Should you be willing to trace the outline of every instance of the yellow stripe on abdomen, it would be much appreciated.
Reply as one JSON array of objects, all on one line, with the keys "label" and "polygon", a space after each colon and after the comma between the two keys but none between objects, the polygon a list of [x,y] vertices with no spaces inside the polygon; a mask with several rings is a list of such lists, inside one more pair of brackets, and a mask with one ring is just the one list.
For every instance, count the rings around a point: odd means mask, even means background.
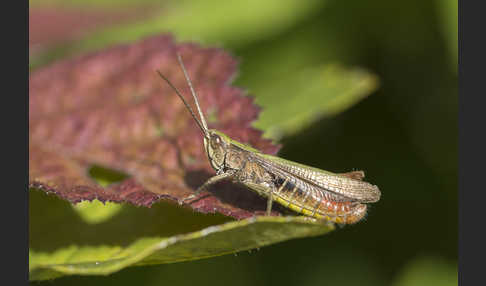
[{"label": "yellow stripe on abdomen", "polygon": [[318,200],[313,196],[307,196],[306,200],[303,202],[304,195],[303,192],[299,192],[299,196],[295,194],[298,193],[294,190],[292,199],[290,195],[292,191],[282,192],[274,194],[274,201],[300,214],[318,219],[323,219],[341,224],[352,224],[361,220],[366,215],[367,205],[353,202],[339,202],[331,201],[321,198]]}]

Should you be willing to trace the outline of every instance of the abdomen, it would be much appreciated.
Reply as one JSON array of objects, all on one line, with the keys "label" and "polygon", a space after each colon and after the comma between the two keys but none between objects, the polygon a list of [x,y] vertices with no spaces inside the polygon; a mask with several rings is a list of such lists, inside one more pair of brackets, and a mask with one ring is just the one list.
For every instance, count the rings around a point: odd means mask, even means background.
[{"label": "abdomen", "polygon": [[358,202],[346,200],[342,196],[339,200],[336,195],[328,194],[316,188],[309,185],[303,186],[296,185],[289,180],[284,180],[279,178],[275,180],[275,190],[272,195],[275,201],[280,204],[301,214],[319,219],[323,219],[342,224],[352,224],[361,220],[366,214],[367,206]]}]

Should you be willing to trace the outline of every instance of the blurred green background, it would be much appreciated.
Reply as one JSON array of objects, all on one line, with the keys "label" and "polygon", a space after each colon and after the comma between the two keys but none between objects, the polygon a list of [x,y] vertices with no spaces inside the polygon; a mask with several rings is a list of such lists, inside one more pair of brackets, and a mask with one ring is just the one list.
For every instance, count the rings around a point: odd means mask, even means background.
[{"label": "blurred green background", "polygon": [[[343,172],[359,169],[365,170],[368,181],[378,185],[382,192],[381,201],[371,206],[367,220],[320,237],[294,240],[247,252],[190,262],[127,269],[106,277],[66,277],[35,284],[58,285],[192,285],[246,285],[457,285],[457,279],[457,1],[441,0],[431,1],[337,0],[201,1],[108,0],[98,1],[38,1],[30,0],[30,69],[34,70],[53,61],[119,43],[128,43],[147,36],[171,31],[179,41],[187,40],[225,48],[240,60],[240,72],[234,84],[245,88],[264,107],[271,105],[277,94],[295,99],[312,78],[312,70],[325,71],[335,66],[368,71],[372,78],[361,101],[345,105],[350,109],[312,113],[307,119],[274,128],[267,123],[278,120],[270,114],[255,124],[268,131],[267,135],[284,144],[279,156],[334,172]],[[162,236],[192,231],[229,220],[219,215],[200,215],[164,202],[149,210],[124,206],[119,219],[106,225],[90,226],[79,218],[69,204],[37,192],[30,195],[30,245],[33,249],[50,251],[70,243],[102,244],[107,234],[115,236],[110,241],[129,242],[141,233]],[[83,229],[97,228],[98,236],[83,235]]]}]

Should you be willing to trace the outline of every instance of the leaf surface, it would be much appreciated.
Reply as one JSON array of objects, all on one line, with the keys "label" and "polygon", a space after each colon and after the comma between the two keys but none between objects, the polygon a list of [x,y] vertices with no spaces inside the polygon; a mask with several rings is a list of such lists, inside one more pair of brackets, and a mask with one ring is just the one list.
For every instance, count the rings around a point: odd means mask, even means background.
[{"label": "leaf surface", "polygon": [[291,136],[322,118],[329,118],[349,108],[373,92],[378,86],[378,77],[360,68],[348,68],[333,63],[305,69],[296,74],[281,75],[279,81],[251,90],[259,95],[256,99],[257,104],[265,106],[265,110],[255,123],[255,127],[265,131],[265,136],[277,140],[285,136]]},{"label": "leaf surface", "polygon": [[125,247],[115,246],[82,247],[74,246],[61,249],[49,254],[31,251],[29,253],[29,266],[30,280],[40,280],[51,279],[66,275],[106,275],[130,266],[135,266],[178,262],[211,257],[260,247],[294,238],[322,235],[332,230],[334,226],[303,217],[254,217],[247,219],[210,227],[192,233],[166,238],[142,238]]},{"label": "leaf surface", "polygon": [[[261,138],[261,132],[251,127],[251,122],[257,117],[259,109],[252,103],[252,98],[244,96],[242,90],[228,85],[235,73],[236,61],[220,49],[201,48],[193,44],[176,45],[170,36],[158,36],[130,45],[115,47],[104,51],[57,63],[51,66],[38,70],[31,75],[29,89],[29,173],[30,187],[53,193],[73,203],[96,199],[100,201],[125,202],[140,206],[149,206],[161,199],[176,201],[190,194],[214,173],[209,164],[204,150],[200,131],[180,100],[165,82],[158,77],[156,70],[161,70],[191,102],[189,90],[176,59],[176,50],[182,55],[185,65],[199,95],[202,107],[210,120],[210,127],[221,130],[235,139],[249,144],[267,153],[275,154],[279,147]],[[264,211],[265,205],[261,198],[231,183],[223,183],[216,188],[220,195],[207,194],[190,206],[201,212],[219,212],[239,219],[252,216],[258,211]],[[88,174],[88,169],[94,165],[125,172],[129,176],[118,183],[103,187],[94,181]]]}]

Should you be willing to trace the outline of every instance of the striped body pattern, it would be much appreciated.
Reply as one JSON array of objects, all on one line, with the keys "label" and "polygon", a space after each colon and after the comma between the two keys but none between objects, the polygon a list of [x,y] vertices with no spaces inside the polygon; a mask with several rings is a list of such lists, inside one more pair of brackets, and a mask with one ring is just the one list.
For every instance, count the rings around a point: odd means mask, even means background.
[{"label": "striped body pattern", "polygon": [[324,219],[341,224],[352,224],[357,222],[365,216],[367,208],[365,204],[349,201],[334,201],[327,198],[329,194],[313,190],[309,190],[305,191],[293,184],[288,180],[286,181],[281,178],[279,178],[275,185],[277,189],[273,194],[276,202],[286,207],[304,215],[320,219]]},{"label": "striped body pattern", "polygon": [[[352,224],[361,220],[366,215],[367,205],[363,202],[373,202],[379,199],[380,194],[377,187],[361,180],[364,174],[359,171],[342,174],[336,174],[298,164],[292,165],[268,159],[269,155],[256,152],[247,152],[238,146],[233,145],[231,155],[227,162],[228,166],[236,167],[235,182],[239,182],[256,192],[300,214],[341,224]],[[233,161],[237,156],[239,164],[235,165]]]}]

